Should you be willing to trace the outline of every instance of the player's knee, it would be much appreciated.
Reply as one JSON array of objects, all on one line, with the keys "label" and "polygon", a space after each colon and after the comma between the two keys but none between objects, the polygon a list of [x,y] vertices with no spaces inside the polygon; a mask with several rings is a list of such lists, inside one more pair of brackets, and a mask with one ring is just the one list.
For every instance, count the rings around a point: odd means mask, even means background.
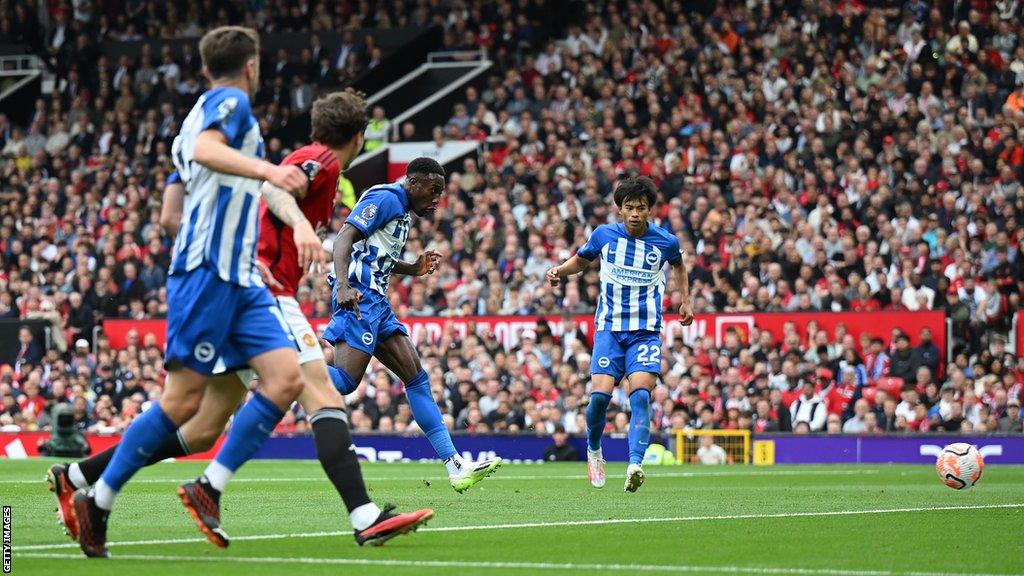
[{"label": "player's knee", "polygon": [[630,406],[635,410],[639,409],[645,410],[649,409],[650,401],[650,394],[645,388],[640,388],[635,390],[630,394],[629,399]]},{"label": "player's knee", "polygon": [[198,411],[203,397],[203,393],[192,393],[184,395],[168,395],[161,399],[161,407],[169,419],[180,426],[192,418]]},{"label": "player's knee", "polygon": [[302,393],[305,387],[305,380],[301,372],[297,368],[294,370],[288,370],[281,378],[277,387],[278,390],[281,395],[296,398]]}]

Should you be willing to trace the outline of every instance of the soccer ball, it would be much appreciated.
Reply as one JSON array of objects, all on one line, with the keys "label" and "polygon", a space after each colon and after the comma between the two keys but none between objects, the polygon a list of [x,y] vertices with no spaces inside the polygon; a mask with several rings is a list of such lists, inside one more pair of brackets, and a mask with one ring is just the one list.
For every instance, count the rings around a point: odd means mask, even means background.
[{"label": "soccer ball", "polygon": [[954,489],[962,489],[969,488],[976,484],[981,477],[984,467],[983,457],[975,446],[965,443],[955,443],[946,446],[939,455],[936,462],[936,469],[939,476],[946,485]]}]

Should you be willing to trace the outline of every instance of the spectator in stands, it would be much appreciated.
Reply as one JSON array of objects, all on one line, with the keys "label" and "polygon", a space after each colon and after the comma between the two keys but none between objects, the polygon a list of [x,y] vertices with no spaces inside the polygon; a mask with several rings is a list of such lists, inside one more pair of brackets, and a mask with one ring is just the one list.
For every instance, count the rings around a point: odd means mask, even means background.
[{"label": "spectator in stands", "polygon": [[720,446],[715,443],[713,435],[705,435],[701,437],[700,445],[692,459],[693,464],[716,465],[733,464],[732,457]]},{"label": "spectator in stands", "polygon": [[16,373],[20,373],[22,365],[38,365],[43,357],[43,349],[35,340],[30,328],[27,326],[23,326],[19,329],[18,338],[18,343],[13,353],[14,361],[14,368]]},{"label": "spectator in stands", "polygon": [[827,417],[827,410],[822,400],[815,395],[815,383],[811,380],[806,380],[803,385],[801,396],[794,400],[789,410],[794,424],[794,431],[797,424],[802,422],[807,424],[810,431],[815,432],[824,430]]},{"label": "spectator in stands", "polygon": [[827,419],[825,432],[830,435],[833,435],[843,433],[843,426],[844,426],[841,416],[834,414],[829,414]]},{"label": "spectator in stands", "polygon": [[553,444],[546,449],[543,457],[545,461],[554,462],[576,461],[580,458],[578,452],[572,445],[568,443],[568,435],[563,424],[555,424],[552,436]]},{"label": "spectator in stands", "polygon": [[895,339],[896,349],[891,357],[890,362],[889,376],[900,378],[907,382],[913,382],[918,368],[922,364],[916,349],[911,348],[909,337],[902,333]]},{"label": "spectator in stands", "polygon": [[1005,433],[1019,433],[1024,432],[1024,421],[1022,423],[1020,403],[1019,399],[1013,398],[1008,401],[1006,405],[1006,415],[998,419],[998,432]]},{"label": "spectator in stands", "polygon": [[842,432],[848,434],[857,434],[864,433],[867,428],[866,416],[870,411],[869,402],[862,398],[857,400],[854,406],[854,416],[842,423]]}]

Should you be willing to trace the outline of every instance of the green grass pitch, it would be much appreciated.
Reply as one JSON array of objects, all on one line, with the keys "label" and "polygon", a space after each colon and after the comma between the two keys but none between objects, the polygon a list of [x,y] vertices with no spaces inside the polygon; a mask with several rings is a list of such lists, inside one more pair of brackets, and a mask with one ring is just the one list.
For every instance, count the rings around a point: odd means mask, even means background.
[{"label": "green grass pitch", "polygon": [[192,462],[166,463],[146,469],[125,489],[111,518],[111,560],[86,560],[56,525],[53,500],[42,479],[52,460],[0,461],[0,503],[13,506],[13,573],[48,575],[181,575],[348,574],[400,576],[418,574],[623,574],[632,573],[858,574],[863,576],[953,574],[1011,574],[1024,572],[1024,467],[990,466],[977,487],[959,492],[943,486],[931,466],[673,467],[647,467],[647,482],[635,495],[622,492],[624,464],[609,464],[607,486],[599,491],[586,484],[584,464],[506,465],[492,477],[460,496],[449,487],[440,464],[368,464],[363,467],[372,496],[379,504],[393,502],[403,510],[431,506],[437,517],[421,532],[396,538],[381,548],[357,548],[342,504],[315,462],[267,461],[249,463],[237,476],[222,501],[224,526],[233,539],[228,550],[216,549],[201,538],[173,492],[178,482],[193,478],[205,464]]}]

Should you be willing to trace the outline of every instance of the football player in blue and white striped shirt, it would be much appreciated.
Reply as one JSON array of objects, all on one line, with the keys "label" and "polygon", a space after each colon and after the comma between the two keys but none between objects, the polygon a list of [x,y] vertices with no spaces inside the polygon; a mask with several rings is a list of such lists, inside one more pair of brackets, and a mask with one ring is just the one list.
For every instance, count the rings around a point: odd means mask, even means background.
[{"label": "football player in blue and white striped shirt", "polygon": [[[281,210],[283,218],[298,208],[293,196],[304,193],[308,179],[298,166],[277,166],[263,160],[263,141],[249,102],[259,84],[259,38],[254,31],[240,27],[220,27],[207,33],[198,45],[211,89],[204,93],[186,119],[172,147],[174,161],[186,190],[182,223],[174,247],[168,286],[167,380],[161,398],[131,424],[93,491],[80,490],[73,499],[80,545],[87,556],[106,556],[107,518],[120,489],[198,409],[208,382],[218,387],[238,385],[234,371],[249,365],[261,376],[262,388],[235,416],[228,438],[200,480],[179,487],[179,496],[208,539],[223,548],[228,540],[219,525],[219,495],[235,471],[254,455],[303,388],[296,347],[275,303],[255,268],[261,179],[275,185],[291,202]],[[320,256],[320,242],[310,226],[296,228],[295,239],[301,253]]]},{"label": "football player in blue and white striped shirt", "polygon": [[625,486],[626,491],[635,492],[645,480],[641,465],[650,436],[650,394],[660,374],[661,358],[662,301],[665,282],[664,268],[666,263],[672,266],[683,301],[680,307],[682,324],[689,325],[693,319],[686,272],[678,240],[666,230],[647,221],[657,198],[655,185],[648,177],[622,179],[614,192],[614,198],[623,222],[598,226],[573,258],[547,272],[547,280],[556,287],[562,278],[585,271],[598,256],[601,261],[601,290],[595,318],[594,347],[591,368],[591,395],[586,417],[588,430],[588,477],[592,485],[599,488],[605,484],[604,462],[601,450],[601,441],[606,421],[606,411],[614,388],[623,377],[627,377],[631,415],[628,435],[630,459]]},{"label": "football player in blue and white striped shirt", "polygon": [[500,457],[475,462],[465,461],[456,450],[431,391],[427,373],[423,369],[407,330],[394,314],[386,294],[391,273],[420,276],[432,273],[437,267],[441,254],[429,250],[412,263],[401,261],[411,223],[411,212],[421,218],[435,211],[444,191],[445,171],[435,159],[423,157],[413,160],[407,167],[405,182],[372,187],[365,192],[354,207],[334,241],[333,316],[324,333],[324,339],[334,347],[334,369],[330,371],[336,387],[343,395],[354,391],[364,374],[372,355],[403,380],[407,399],[415,420],[448,470],[451,486],[461,493],[494,472],[503,463]]}]

